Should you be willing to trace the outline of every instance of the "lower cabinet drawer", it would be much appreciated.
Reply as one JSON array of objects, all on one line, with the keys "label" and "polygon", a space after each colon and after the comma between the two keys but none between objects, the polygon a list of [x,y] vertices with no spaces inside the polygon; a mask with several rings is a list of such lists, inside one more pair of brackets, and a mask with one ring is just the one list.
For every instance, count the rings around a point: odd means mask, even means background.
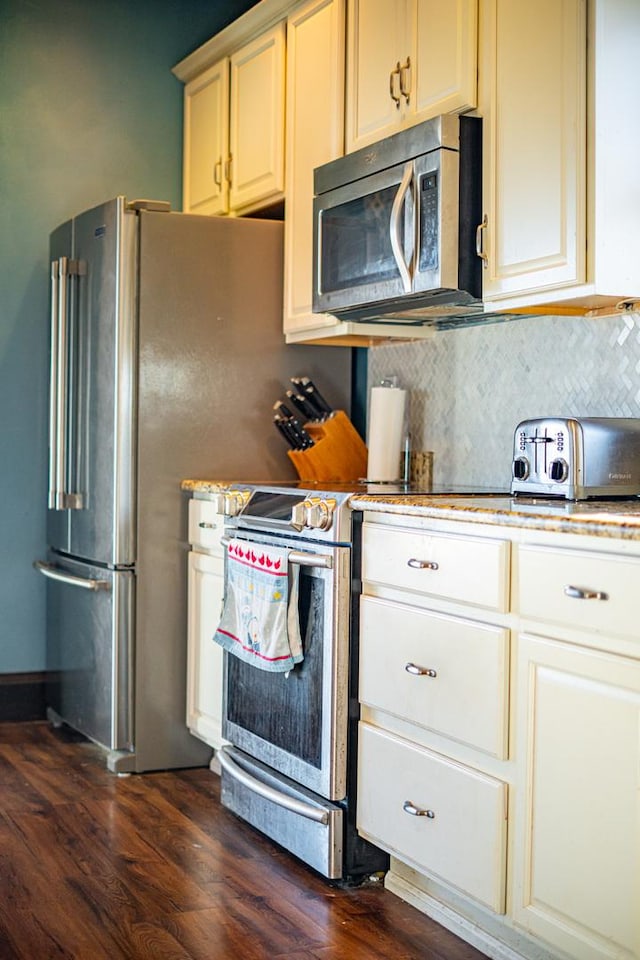
[{"label": "lower cabinet drawer", "polygon": [[611,635],[638,638],[638,618],[635,600],[640,593],[640,558],[522,545],[517,550],[518,575],[518,613],[523,616]]},{"label": "lower cabinet drawer", "polygon": [[362,596],[360,627],[360,667],[359,690],[361,702],[484,751],[500,759],[506,759],[508,752],[508,719],[509,633],[507,629],[428,611],[399,603]]},{"label": "lower cabinet drawer", "polygon": [[438,534],[430,532],[380,527],[366,521],[363,525],[362,580],[412,591],[429,596],[467,603],[502,612],[508,610],[509,596],[509,567],[510,545],[506,540]]},{"label": "lower cabinet drawer", "polygon": [[217,512],[217,502],[208,500],[200,500],[193,498],[188,502],[189,514],[189,542],[193,545],[223,555],[223,549],[220,541],[224,530],[224,515]]},{"label": "lower cabinet drawer", "polygon": [[361,723],[359,727],[357,826],[362,835],[420,871],[450,884],[498,913],[505,913],[507,810],[507,784],[380,730]]}]

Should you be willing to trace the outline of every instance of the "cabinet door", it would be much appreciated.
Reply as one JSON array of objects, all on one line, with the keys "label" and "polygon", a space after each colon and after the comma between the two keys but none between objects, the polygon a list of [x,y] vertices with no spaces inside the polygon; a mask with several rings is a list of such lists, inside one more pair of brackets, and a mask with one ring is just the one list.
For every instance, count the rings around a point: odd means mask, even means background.
[{"label": "cabinet door", "polygon": [[230,133],[230,204],[233,211],[249,207],[269,198],[276,199],[284,194],[284,139],[285,25],[281,22],[231,56]]},{"label": "cabinet door", "polygon": [[514,911],[516,923],[579,960],[640,956],[640,764],[640,662],[527,634],[519,638],[517,748],[525,773],[517,791]]},{"label": "cabinet door", "polygon": [[488,0],[483,4],[479,110],[483,119],[483,189],[485,215],[483,296],[488,301],[522,293],[561,287],[585,280],[586,233],[586,21],[584,0]]},{"label": "cabinet door", "polygon": [[284,332],[337,324],[334,317],[312,314],[313,224],[313,169],[343,154],[344,100],[344,29],[345,17],[344,0],[312,0],[297,9],[289,19],[287,27],[286,162],[285,281]]},{"label": "cabinet door", "polygon": [[349,0],[347,18],[348,34],[347,61],[346,150],[350,152],[397,131],[401,122],[400,67],[411,50],[407,31],[410,20],[410,0]]},{"label": "cabinet door", "polygon": [[188,640],[187,663],[187,724],[191,732],[215,748],[219,748],[222,742],[221,730],[222,712],[222,672],[223,662],[222,649],[212,638],[220,618],[223,594],[224,559],[193,551],[189,554],[188,577]]},{"label": "cabinet door", "polygon": [[477,0],[394,0],[349,0],[348,17],[346,150],[350,152],[396,132],[400,129],[447,112],[461,112],[475,107],[477,96]]},{"label": "cabinet door", "polygon": [[415,59],[415,70],[409,69],[410,95],[409,106],[413,114],[413,123],[449,112],[462,112],[475,108],[477,101],[477,0],[450,0],[446,4],[439,0],[416,0],[414,16],[414,34],[413,55]]},{"label": "cabinet door", "polygon": [[224,173],[224,167],[228,155],[229,65],[228,58],[224,58],[185,86],[184,97],[183,212],[212,215],[226,213],[228,209],[228,188]]}]

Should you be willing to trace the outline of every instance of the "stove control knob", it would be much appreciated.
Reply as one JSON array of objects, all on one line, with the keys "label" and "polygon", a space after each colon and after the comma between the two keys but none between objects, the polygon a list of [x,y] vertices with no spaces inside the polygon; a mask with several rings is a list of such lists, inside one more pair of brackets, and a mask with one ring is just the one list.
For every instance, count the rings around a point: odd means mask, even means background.
[{"label": "stove control knob", "polygon": [[525,480],[529,475],[530,470],[528,461],[526,457],[517,457],[513,462],[513,477],[517,480]]},{"label": "stove control knob", "polygon": [[563,458],[559,458],[551,461],[549,468],[549,476],[552,481],[559,483],[563,482],[567,479],[569,471],[568,463]]},{"label": "stove control knob", "polygon": [[247,502],[250,495],[249,491],[243,490],[232,489],[225,492],[223,496],[223,511],[226,516],[233,517],[237,516],[241,511]]},{"label": "stove control knob", "polygon": [[309,502],[305,500],[295,504],[292,509],[290,522],[290,526],[294,528],[298,532],[302,531],[307,524],[307,511],[309,507]]},{"label": "stove control knob", "polygon": [[328,499],[314,499],[309,505],[307,512],[307,527],[327,531],[331,528],[333,521],[333,513],[336,505],[334,500]]}]

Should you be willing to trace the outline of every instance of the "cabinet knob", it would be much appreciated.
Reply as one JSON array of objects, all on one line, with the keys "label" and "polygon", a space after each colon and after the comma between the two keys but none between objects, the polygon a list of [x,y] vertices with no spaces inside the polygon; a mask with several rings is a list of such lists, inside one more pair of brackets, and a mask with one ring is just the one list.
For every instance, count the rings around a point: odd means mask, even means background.
[{"label": "cabinet knob", "polygon": [[571,585],[566,585],[564,588],[564,594],[570,598],[584,600],[596,600],[605,601],[609,599],[609,595],[605,592],[578,587]]},{"label": "cabinet knob", "polygon": [[433,678],[437,677],[437,673],[436,670],[429,668],[425,668],[411,662],[410,662],[405,665],[405,671],[415,676],[425,676]]},{"label": "cabinet knob", "polygon": [[434,571],[439,569],[439,565],[437,562],[421,560],[416,558],[410,558],[407,562],[408,566],[415,569],[423,569],[434,570]]},{"label": "cabinet knob", "polygon": [[213,530],[217,528],[217,524],[209,522],[203,521],[202,521],[198,523],[199,528]]},{"label": "cabinet knob", "polygon": [[410,815],[420,817],[426,817],[430,819],[435,819],[435,812],[430,809],[420,808],[414,805],[410,800],[406,800],[403,804],[403,810]]}]

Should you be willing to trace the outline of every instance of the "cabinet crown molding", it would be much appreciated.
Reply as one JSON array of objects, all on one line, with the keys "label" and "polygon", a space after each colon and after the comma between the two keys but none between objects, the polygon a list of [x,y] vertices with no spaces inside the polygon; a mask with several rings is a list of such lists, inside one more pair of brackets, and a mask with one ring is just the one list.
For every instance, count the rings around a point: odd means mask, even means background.
[{"label": "cabinet crown molding", "polygon": [[172,72],[183,84],[188,82],[223,57],[229,55],[264,30],[268,29],[284,18],[296,5],[295,0],[262,0],[247,11],[173,67]]}]

